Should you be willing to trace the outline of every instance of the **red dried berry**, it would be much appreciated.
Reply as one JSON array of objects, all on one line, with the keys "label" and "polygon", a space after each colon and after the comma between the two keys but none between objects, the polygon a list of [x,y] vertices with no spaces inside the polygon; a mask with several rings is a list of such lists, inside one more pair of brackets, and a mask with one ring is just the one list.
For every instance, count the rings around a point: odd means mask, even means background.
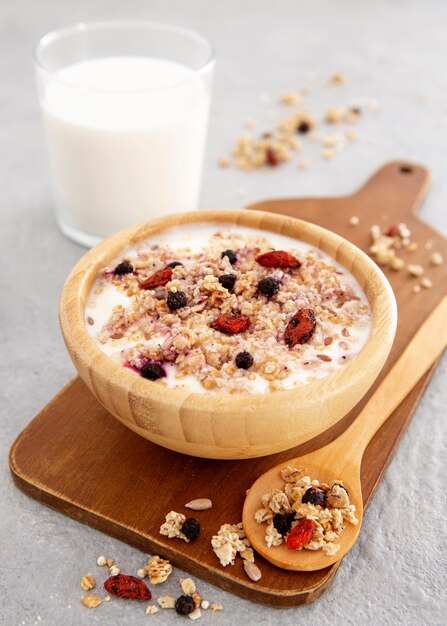
[{"label": "red dried berry", "polygon": [[274,167],[278,165],[279,165],[279,159],[277,154],[273,148],[269,147],[266,150],[265,155],[266,163],[271,166]]},{"label": "red dried berry", "polygon": [[399,229],[398,225],[391,225],[388,230],[385,234],[390,237],[393,237],[399,234]]},{"label": "red dried berry", "polygon": [[110,577],[105,581],[104,586],[107,592],[115,596],[129,599],[144,600],[150,600],[152,596],[150,591],[146,584],[141,579],[129,575],[119,574]]},{"label": "red dried berry", "polygon": [[286,543],[287,548],[291,550],[294,549],[299,549],[306,545],[311,539],[313,535],[315,528],[315,523],[312,519],[303,518],[290,532],[287,538]]},{"label": "red dried berry", "polygon": [[297,344],[303,344],[310,340],[315,331],[316,325],[316,320],[314,311],[311,309],[302,308],[288,322],[284,335],[285,342],[291,349]]},{"label": "red dried berry", "polygon": [[293,269],[301,267],[301,262],[295,257],[289,253],[285,251],[278,251],[274,250],[276,251],[267,252],[260,255],[256,257],[255,261],[264,267],[273,268],[287,269],[289,268]]},{"label": "red dried berry", "polygon": [[224,314],[217,317],[210,325],[213,329],[229,335],[245,332],[251,325],[251,321],[249,317],[241,314]]},{"label": "red dried berry", "polygon": [[154,289],[161,286],[165,286],[171,279],[173,271],[173,268],[169,266],[157,271],[145,280],[139,283],[139,287],[142,289]]}]

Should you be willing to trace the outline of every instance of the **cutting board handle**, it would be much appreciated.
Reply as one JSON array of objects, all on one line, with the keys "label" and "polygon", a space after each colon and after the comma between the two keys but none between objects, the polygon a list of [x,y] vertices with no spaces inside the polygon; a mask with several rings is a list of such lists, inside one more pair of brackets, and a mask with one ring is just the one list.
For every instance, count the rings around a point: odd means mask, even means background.
[{"label": "cutting board handle", "polygon": [[281,198],[265,200],[250,204],[247,208],[272,212],[297,217],[308,216],[314,214],[323,214],[327,211],[339,211],[344,204],[344,200],[349,199],[349,204],[352,209],[352,215],[356,214],[356,207],[363,218],[367,217],[371,223],[375,223],[383,216],[400,215],[402,219],[415,211],[422,201],[428,189],[430,182],[430,175],[429,170],[422,166],[411,162],[397,160],[385,164],[370,177],[363,186],[353,194],[348,196],[296,198]]},{"label": "cutting board handle", "polygon": [[403,211],[410,213],[415,211],[422,201],[430,183],[430,173],[428,169],[420,165],[405,161],[393,161],[387,163],[374,173],[358,191],[351,196],[357,199],[363,211],[369,211],[382,214],[388,211],[392,214]]}]

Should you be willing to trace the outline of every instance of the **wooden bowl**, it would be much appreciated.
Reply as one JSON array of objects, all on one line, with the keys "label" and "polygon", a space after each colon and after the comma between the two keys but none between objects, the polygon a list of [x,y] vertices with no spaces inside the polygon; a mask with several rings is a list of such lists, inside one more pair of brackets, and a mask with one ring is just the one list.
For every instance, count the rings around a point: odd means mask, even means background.
[{"label": "wooden bowl", "polygon": [[[285,450],[311,439],[330,427],[340,419],[363,397],[378,375],[391,349],[396,329],[397,313],[394,295],[385,276],[372,260],[358,248],[333,232],[301,220],[269,213],[244,210],[207,210],[169,216],[124,229],[106,239],[91,250],[80,260],[69,275],[61,295],[59,317],[65,344],[79,374],[101,404],[121,422],[140,435],[166,448],[195,456],[219,459],[240,459],[267,455]],[[258,395],[220,395],[191,393],[186,389],[165,388],[158,383],[137,376],[104,354],[91,338],[85,328],[84,311],[89,293],[100,269],[117,257],[127,247],[175,226],[204,222],[227,223],[246,226],[290,236],[308,243],[329,254],[353,274],[366,294],[372,310],[372,332],[363,349],[340,369],[323,378],[299,388]]]}]

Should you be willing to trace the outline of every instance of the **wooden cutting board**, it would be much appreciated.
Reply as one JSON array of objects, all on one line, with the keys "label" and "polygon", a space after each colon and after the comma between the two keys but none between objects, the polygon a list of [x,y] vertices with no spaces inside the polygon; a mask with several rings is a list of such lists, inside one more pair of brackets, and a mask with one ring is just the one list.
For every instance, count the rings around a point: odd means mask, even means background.
[{"label": "wooden cutting board", "polygon": [[[317,438],[291,450],[264,458],[238,461],[217,461],[189,457],[163,449],[131,432],[109,414],[94,398],[79,378],[75,378],[36,416],[17,438],[10,451],[10,467],[16,485],[30,496],[78,520],[147,552],[162,554],[178,566],[227,590],[256,602],[282,607],[293,606],[313,601],[328,587],[337,570],[338,564],[321,571],[307,573],[283,571],[258,557],[257,562],[262,572],[262,579],[255,584],[246,577],[239,556],[235,566],[222,568],[211,549],[210,540],[222,523],[239,523],[246,491],[259,475],[274,465],[317,448],[336,437],[354,419],[366,398],[340,422]],[[332,229],[367,251],[370,225],[405,222],[412,230],[412,239],[420,244],[416,252],[400,254],[408,262],[424,264],[434,286],[415,295],[412,290],[418,279],[410,277],[407,271],[394,272],[385,270],[396,293],[399,312],[398,332],[392,352],[383,373],[390,367],[426,316],[438,303],[445,293],[447,282],[447,264],[437,267],[429,266],[431,251],[437,251],[447,260],[447,241],[415,215],[414,210],[426,192],[429,181],[429,171],[417,165],[395,162],[384,166],[356,193],[348,197],[277,200],[261,202],[248,208],[272,211],[302,218]],[[362,467],[363,495],[368,503],[433,372],[433,367],[378,432],[367,449]],[[166,513],[173,509],[200,518],[202,532],[198,540],[189,544],[159,535],[158,531]],[[196,514],[184,508],[185,502],[198,497],[211,497],[214,508]],[[350,226],[349,219],[353,214],[360,218],[359,226]],[[430,251],[424,247],[429,239],[433,243]],[[369,395],[380,384],[381,375]]]}]

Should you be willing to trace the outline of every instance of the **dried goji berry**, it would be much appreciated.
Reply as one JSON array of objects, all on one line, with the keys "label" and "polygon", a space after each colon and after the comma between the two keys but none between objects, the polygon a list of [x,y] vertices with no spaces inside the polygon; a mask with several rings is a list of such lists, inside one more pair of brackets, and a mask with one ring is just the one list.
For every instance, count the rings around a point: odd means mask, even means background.
[{"label": "dried goji berry", "polygon": [[393,237],[399,234],[399,229],[398,225],[391,225],[385,234],[390,237]]},{"label": "dried goji berry", "polygon": [[256,257],[256,262],[264,267],[271,268],[277,268],[284,269],[291,268],[293,269],[301,267],[301,262],[295,257],[289,253],[285,251],[278,251],[274,250],[274,251],[264,253]]},{"label": "dried goji berry", "polygon": [[269,147],[268,146],[265,153],[266,163],[271,166],[274,167],[278,165],[279,165],[279,159],[277,154],[273,148]]},{"label": "dried goji berry", "polygon": [[142,289],[154,289],[157,287],[166,285],[171,279],[173,271],[173,268],[169,266],[157,271],[145,280],[139,283],[139,287]]},{"label": "dried goji berry", "polygon": [[145,583],[140,579],[129,575],[120,574],[110,577],[105,581],[104,586],[107,592],[113,595],[129,599],[148,600],[152,597],[149,589]]},{"label": "dried goji berry", "polygon": [[224,314],[217,317],[210,325],[210,327],[225,334],[236,334],[244,332],[251,326],[251,321],[249,317],[241,314]]},{"label": "dried goji berry", "polygon": [[291,349],[297,344],[306,343],[311,338],[315,331],[316,325],[316,320],[314,311],[311,309],[302,308],[288,322],[284,335],[285,342]]},{"label": "dried goji berry", "polygon": [[301,548],[308,543],[311,539],[313,535],[315,528],[315,522],[310,519],[304,518],[300,520],[300,521],[290,532],[288,536],[286,541],[286,545],[288,549],[297,549]]}]

